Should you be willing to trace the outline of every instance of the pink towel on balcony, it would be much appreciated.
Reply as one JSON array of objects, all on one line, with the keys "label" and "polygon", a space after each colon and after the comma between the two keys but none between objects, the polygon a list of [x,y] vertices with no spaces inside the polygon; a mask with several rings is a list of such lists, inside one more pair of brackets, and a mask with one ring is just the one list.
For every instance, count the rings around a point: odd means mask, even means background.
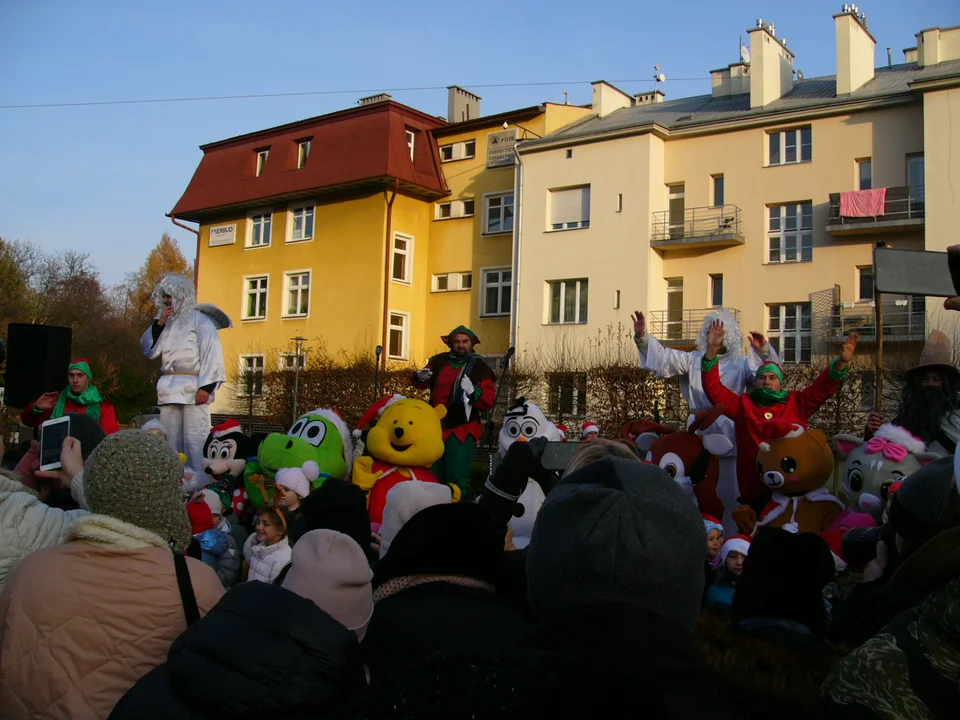
[{"label": "pink towel on balcony", "polygon": [[845,217],[875,217],[884,215],[886,187],[866,190],[842,192],[840,199],[840,216]]}]

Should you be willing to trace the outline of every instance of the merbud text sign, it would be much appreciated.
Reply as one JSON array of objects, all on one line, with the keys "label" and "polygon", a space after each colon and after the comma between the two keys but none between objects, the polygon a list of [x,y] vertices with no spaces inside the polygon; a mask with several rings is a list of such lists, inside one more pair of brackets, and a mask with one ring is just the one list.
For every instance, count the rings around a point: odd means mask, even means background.
[{"label": "merbud text sign", "polygon": [[209,230],[209,247],[213,247],[234,244],[236,239],[236,231],[237,225],[234,223],[223,225],[211,226]]}]

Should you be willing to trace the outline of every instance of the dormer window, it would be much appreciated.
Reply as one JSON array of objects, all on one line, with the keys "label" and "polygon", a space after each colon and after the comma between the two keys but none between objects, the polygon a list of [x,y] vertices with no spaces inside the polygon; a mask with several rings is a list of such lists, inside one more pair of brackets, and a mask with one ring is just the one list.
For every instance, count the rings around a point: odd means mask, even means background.
[{"label": "dormer window", "polygon": [[303,140],[298,143],[298,163],[297,165],[298,169],[304,167],[311,150],[312,140]]},{"label": "dormer window", "polygon": [[414,159],[415,153],[415,140],[416,134],[414,130],[406,129],[406,139],[410,157],[411,161],[415,160]]},{"label": "dormer window", "polygon": [[269,148],[256,151],[257,153],[256,177],[260,177],[263,171],[268,159],[269,153]]}]

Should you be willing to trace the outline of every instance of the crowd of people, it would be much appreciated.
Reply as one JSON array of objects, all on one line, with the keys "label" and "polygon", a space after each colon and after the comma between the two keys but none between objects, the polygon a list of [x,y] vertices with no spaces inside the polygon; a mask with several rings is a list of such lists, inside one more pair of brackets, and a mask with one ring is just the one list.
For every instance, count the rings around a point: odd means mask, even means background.
[{"label": "crowd of people", "polygon": [[[925,448],[938,442],[942,456],[883,489],[883,518],[856,526],[861,514],[845,511],[838,527],[806,532],[804,515],[781,500],[799,472],[790,456],[767,474],[756,463],[772,442],[770,428],[787,426],[794,440],[843,380],[858,343],[854,334],[811,387],[788,392],[777,353],[760,333],[751,333],[746,356],[735,320],[720,312],[705,323],[696,352],[667,350],[647,334],[642,312],[635,314],[634,331],[641,365],[661,375],[680,375],[692,416],[722,405],[722,418],[690,437],[724,436],[724,456],[699,455],[720,467],[716,481],[725,517],[705,515],[671,466],[638,449],[643,418],[606,437],[589,421],[563,469],[551,465],[549,449],[563,437],[533,405],[520,400],[510,435],[505,424],[498,463],[477,493],[468,477],[481,417],[496,401],[495,377],[474,351],[479,338],[462,325],[443,338],[450,351],[436,356],[410,382],[431,390],[431,405],[441,405],[443,452],[427,482],[412,476],[389,489],[381,523],[371,523],[365,487],[322,472],[314,461],[276,469],[262,504],[247,515],[213,474],[198,486],[188,475],[188,454],[201,452],[187,430],[198,414],[180,406],[142,428],[116,431],[83,360],[71,364],[68,389],[23,411],[29,421],[45,413],[71,418],[59,470],[40,471],[38,443],[4,455],[0,494],[0,718],[533,718],[634,716],[664,718],[955,718],[960,670],[960,498],[951,437],[959,375],[935,337],[909,378],[894,422]],[[210,400],[198,370],[170,370],[161,383],[190,383],[179,405],[203,406]],[[865,433],[896,458],[882,418],[870,416]],[[151,353],[175,311],[165,311],[143,338]],[[529,536],[514,542],[515,521],[533,506]],[[534,506],[523,499],[533,484],[538,492]],[[685,470],[694,486],[708,475]],[[207,327],[204,312],[188,321]],[[739,526],[748,510],[753,529]]]}]

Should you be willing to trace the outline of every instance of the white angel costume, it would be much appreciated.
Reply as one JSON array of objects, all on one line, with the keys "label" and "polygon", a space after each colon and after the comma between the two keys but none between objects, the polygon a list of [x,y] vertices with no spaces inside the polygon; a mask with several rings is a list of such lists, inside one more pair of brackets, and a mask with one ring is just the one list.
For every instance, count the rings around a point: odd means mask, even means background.
[{"label": "white angel costume", "polygon": [[[738,322],[728,310],[721,309],[706,316],[696,342],[696,351],[682,351],[665,347],[648,333],[635,339],[642,368],[664,378],[680,376],[681,393],[690,410],[687,426],[692,422],[695,413],[713,407],[702,386],[701,361],[706,350],[709,327],[716,320],[723,321],[725,329],[725,351],[719,355],[719,370],[721,381],[731,391],[741,395],[752,386],[757,370],[766,362],[781,362],[778,352],[767,343],[758,352],[751,344],[747,355],[743,355],[743,336]],[[722,415],[703,434],[721,433],[731,441],[733,448],[728,454],[720,459],[720,473],[717,492],[726,510],[724,514],[724,528],[729,535],[738,533],[729,511],[738,506],[739,488],[737,481],[735,427],[733,421]]]},{"label": "white angel costume", "polygon": [[[161,373],[157,384],[158,404],[161,408],[160,420],[168,432],[170,445],[175,451],[187,454],[187,467],[202,468],[203,445],[211,427],[210,408],[215,392],[227,380],[218,329],[232,327],[229,318],[213,305],[197,305],[193,282],[184,276],[172,273],[164,276],[152,296],[158,308],[158,320],[164,309],[163,295],[172,296],[174,312],[163,327],[155,323],[144,332],[141,338],[141,351],[150,359],[161,358]],[[206,389],[211,393],[208,403],[196,405],[196,396],[199,389]]]}]

